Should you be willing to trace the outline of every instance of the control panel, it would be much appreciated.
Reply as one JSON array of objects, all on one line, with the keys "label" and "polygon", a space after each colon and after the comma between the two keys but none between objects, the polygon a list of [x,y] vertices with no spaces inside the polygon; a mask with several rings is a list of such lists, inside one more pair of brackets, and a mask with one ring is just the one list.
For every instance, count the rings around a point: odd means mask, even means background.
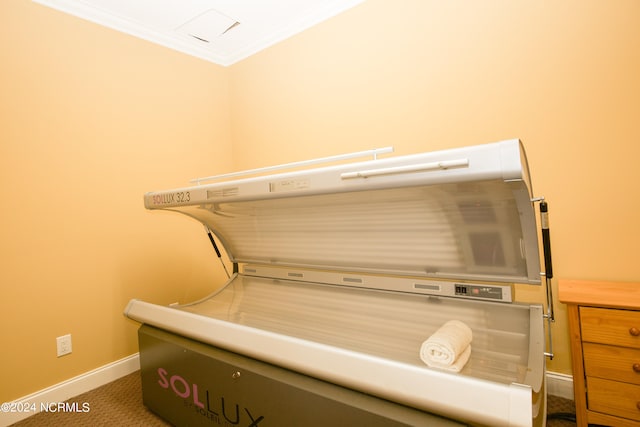
[{"label": "control panel", "polygon": [[434,280],[421,280],[412,278],[376,276],[359,273],[350,273],[334,272],[305,269],[293,269],[253,264],[247,264],[242,266],[244,275],[277,279],[294,280],[302,282],[322,283],[327,284],[402,292],[406,292],[437,296],[475,299],[499,302],[513,302],[513,294],[511,286],[507,284],[502,285],[494,284],[468,283]]},{"label": "control panel", "polygon": [[497,300],[503,300],[503,288],[498,286],[477,285],[465,284],[455,284],[455,295],[468,297],[488,299]]}]

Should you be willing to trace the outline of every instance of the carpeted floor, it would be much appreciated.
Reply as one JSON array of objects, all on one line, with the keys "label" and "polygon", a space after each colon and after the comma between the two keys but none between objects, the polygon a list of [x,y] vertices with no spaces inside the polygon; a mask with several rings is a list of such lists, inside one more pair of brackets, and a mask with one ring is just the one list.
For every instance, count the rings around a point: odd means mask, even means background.
[{"label": "carpeted floor", "polygon": [[171,426],[145,408],[142,401],[140,373],[135,372],[103,386],[75,397],[67,401],[72,403],[77,402],[80,409],[85,402],[89,404],[90,408],[89,412],[41,412],[28,418],[13,424],[12,427],[54,427],[62,426],[69,427],[90,426],[94,427],[103,426],[142,426],[157,427]]},{"label": "carpeted floor", "polygon": [[[142,403],[142,396],[140,376],[139,372],[135,372],[120,379],[71,399],[67,402],[77,403],[78,408],[83,408],[83,404],[88,404],[90,409],[88,412],[58,412],[40,413],[12,425],[12,427],[54,427],[63,426],[67,427],[86,426],[98,427],[103,426],[128,426],[161,427],[170,425],[147,410]],[[575,413],[573,401],[549,395],[548,404],[548,414],[567,413]],[[547,427],[556,427],[575,426],[575,422],[556,419],[552,419],[547,423]]]}]

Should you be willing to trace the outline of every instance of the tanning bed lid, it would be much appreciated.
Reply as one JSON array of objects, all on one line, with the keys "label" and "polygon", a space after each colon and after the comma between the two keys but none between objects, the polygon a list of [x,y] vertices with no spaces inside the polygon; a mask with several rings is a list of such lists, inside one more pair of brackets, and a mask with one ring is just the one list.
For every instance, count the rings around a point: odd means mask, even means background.
[{"label": "tanning bed lid", "polygon": [[147,193],[144,198],[146,208],[177,211],[199,220],[219,238],[232,262],[346,271],[418,276],[427,278],[537,284],[541,283],[537,232],[526,156],[521,142],[515,139],[496,143],[325,167]]}]

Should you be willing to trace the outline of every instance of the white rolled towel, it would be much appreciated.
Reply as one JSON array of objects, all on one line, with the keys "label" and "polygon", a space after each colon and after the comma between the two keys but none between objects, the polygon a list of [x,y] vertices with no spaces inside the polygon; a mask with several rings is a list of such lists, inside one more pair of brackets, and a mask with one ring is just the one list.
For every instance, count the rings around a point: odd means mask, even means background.
[{"label": "white rolled towel", "polygon": [[420,349],[420,357],[428,366],[458,372],[462,369],[469,359],[471,352],[472,330],[463,322],[456,320],[450,320],[443,325],[423,343]]}]

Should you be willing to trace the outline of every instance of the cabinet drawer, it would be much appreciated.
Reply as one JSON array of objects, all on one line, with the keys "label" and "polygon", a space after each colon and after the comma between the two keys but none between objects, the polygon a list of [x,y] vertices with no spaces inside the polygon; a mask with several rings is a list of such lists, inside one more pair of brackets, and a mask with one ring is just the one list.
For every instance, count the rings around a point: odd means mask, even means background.
[{"label": "cabinet drawer", "polygon": [[640,385],[640,350],[628,348],[589,343],[583,343],[583,349],[585,372],[587,376],[598,377]]},{"label": "cabinet drawer", "polygon": [[614,309],[610,309],[587,307],[580,307],[581,332],[583,341],[635,348],[640,348],[640,312]]},{"label": "cabinet drawer", "polygon": [[630,384],[620,383],[616,381],[604,380],[600,378],[587,377],[587,405],[590,410],[629,419],[636,420],[640,420],[640,386]]},{"label": "cabinet drawer", "polygon": [[640,420],[640,386],[592,377],[587,377],[587,405],[590,410],[635,420]]}]

